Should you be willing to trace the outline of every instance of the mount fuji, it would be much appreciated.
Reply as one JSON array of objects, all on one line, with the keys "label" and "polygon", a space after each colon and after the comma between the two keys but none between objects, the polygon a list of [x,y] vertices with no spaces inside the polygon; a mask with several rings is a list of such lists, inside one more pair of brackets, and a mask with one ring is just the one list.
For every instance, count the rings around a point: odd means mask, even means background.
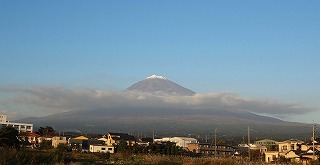
[{"label": "mount fuji", "polygon": [[263,116],[247,111],[238,111],[227,106],[230,104],[225,104],[225,100],[218,104],[209,104],[207,107],[208,102],[219,102],[219,100],[211,97],[208,101],[196,106],[191,101],[193,98],[197,104],[204,96],[200,94],[196,94],[191,90],[177,84],[162,76],[153,75],[132,85],[123,91],[108,95],[101,96],[94,92],[93,96],[89,95],[89,100],[82,100],[90,102],[98,103],[102,106],[87,106],[82,109],[78,108],[73,110],[42,117],[34,117],[23,119],[17,122],[23,122],[34,123],[35,127],[45,126],[49,125],[59,130],[70,129],[75,129],[90,133],[102,133],[106,131],[137,132],[151,132],[156,129],[160,135],[160,131],[165,136],[169,136],[164,133],[173,134],[180,136],[188,136],[189,133],[207,133],[211,131],[215,128],[222,130],[224,135],[233,136],[242,136],[246,130],[248,125],[255,127],[255,133],[265,137],[271,137],[293,135],[297,137],[308,131],[299,123],[283,121],[272,117]]},{"label": "mount fuji", "polygon": [[153,75],[149,77],[132,85],[128,88],[125,90],[132,91],[137,91],[149,93],[158,94],[176,95],[185,96],[190,96],[195,94],[195,92],[191,91],[191,90],[177,84],[162,76]]}]

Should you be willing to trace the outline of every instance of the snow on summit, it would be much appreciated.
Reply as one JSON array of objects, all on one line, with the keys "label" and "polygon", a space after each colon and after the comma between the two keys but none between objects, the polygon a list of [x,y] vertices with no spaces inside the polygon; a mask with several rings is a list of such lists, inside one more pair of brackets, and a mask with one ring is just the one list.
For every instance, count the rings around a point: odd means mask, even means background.
[{"label": "snow on summit", "polygon": [[167,95],[171,95],[190,96],[196,93],[193,91],[173,82],[162,76],[154,75],[152,75],[143,80],[140,81],[132,85],[128,88],[125,90],[133,91],[137,91],[151,93],[159,95],[163,95],[163,94]]},{"label": "snow on summit", "polygon": [[146,78],[147,79],[161,79],[168,80],[166,77],[155,75],[153,75]]}]

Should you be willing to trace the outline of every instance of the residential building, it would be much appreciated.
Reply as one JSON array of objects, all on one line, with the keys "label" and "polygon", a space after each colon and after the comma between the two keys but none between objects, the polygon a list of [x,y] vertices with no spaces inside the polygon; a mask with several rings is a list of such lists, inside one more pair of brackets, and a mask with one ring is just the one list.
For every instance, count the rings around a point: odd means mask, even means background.
[{"label": "residential building", "polygon": [[153,143],[153,138],[143,138],[139,139],[140,140],[136,143],[139,145],[144,146],[148,146]]},{"label": "residential building", "polygon": [[315,148],[315,157],[313,157],[313,147],[310,147],[310,143],[309,146],[303,142],[303,141],[295,139],[292,139],[281,142],[278,142],[278,151],[268,151],[265,153],[266,157],[265,156],[265,161],[269,163],[272,162],[277,161],[275,160],[281,157],[288,159],[290,159],[292,162],[307,163],[311,160],[314,159],[318,159],[319,155],[319,153],[316,147]]},{"label": "residential building", "polygon": [[181,148],[187,149],[188,145],[188,144],[193,143],[198,143],[198,140],[194,138],[184,137],[166,137],[159,139],[155,139],[155,141],[160,141],[164,142],[168,141],[176,143],[176,146],[183,147]]},{"label": "residential building", "polygon": [[314,142],[313,144],[312,140],[310,140],[305,143],[301,145],[301,149],[302,151],[306,151],[310,148],[313,147],[314,144],[315,148],[315,149],[320,150],[320,143],[319,145],[320,138],[315,138]]},{"label": "residential building", "polygon": [[261,140],[255,141],[254,144],[257,145],[264,146],[268,148],[268,150],[275,150],[278,142],[274,140],[268,139],[263,139]]},{"label": "residential building", "polygon": [[278,144],[279,151],[278,149],[280,156],[283,156],[288,152],[292,150],[294,150],[292,151],[301,150],[301,146],[304,142],[300,140],[294,139],[289,139],[291,140],[282,141],[284,142],[280,142],[276,143]]},{"label": "residential building", "polygon": [[262,146],[258,144],[251,144],[247,145],[249,144],[242,144],[244,143],[240,144],[239,143],[238,147],[242,147],[244,150],[246,147],[246,151],[248,151],[248,146],[250,149],[251,150],[256,150],[254,151],[260,150],[258,151],[262,154],[266,152],[267,151],[267,147],[266,146]]},{"label": "residential building", "polygon": [[136,139],[131,135],[126,134],[128,133],[113,133],[109,132],[107,136],[107,146],[115,145],[119,144],[120,140],[122,140],[126,141],[128,145],[132,145],[136,143]]},{"label": "residential building", "polygon": [[76,150],[80,151],[81,149],[81,151],[87,149],[85,148],[89,148],[88,141],[90,139],[82,135],[77,137],[71,138],[69,138],[68,141],[68,145],[72,147],[72,150]]},{"label": "residential building", "polygon": [[3,126],[11,126],[15,128],[20,132],[33,132],[33,124],[21,123],[11,122],[7,121],[7,115],[0,115],[0,125]]},{"label": "residential building", "polygon": [[250,144],[249,147],[250,145],[250,150],[258,151],[257,150],[259,151],[259,153],[264,154],[267,150],[267,148],[268,147],[257,144]]},{"label": "residential building", "polygon": [[38,144],[42,141],[38,138],[41,136],[37,134],[32,132],[20,132],[19,134],[19,138],[26,146],[27,147],[34,148],[38,146]]},{"label": "residential building", "polygon": [[268,151],[266,152],[265,153],[265,162],[270,163],[272,163],[276,161],[279,157],[279,152],[277,151]]},{"label": "residential building", "polygon": [[52,137],[52,146],[55,148],[57,148],[59,144],[66,145],[67,143],[67,138],[63,136],[56,136]]},{"label": "residential building", "polygon": [[[319,159],[320,155],[320,151],[316,148],[313,149],[313,147],[311,147],[301,155],[301,157],[306,159],[313,160],[313,159],[315,160]],[[314,151],[314,155],[313,153]]]},{"label": "residential building", "polygon": [[255,140],[254,144],[258,144],[262,146],[277,145],[277,141],[269,139],[264,139],[256,141]]},{"label": "residential building", "polygon": [[[203,156],[215,156],[213,155],[220,157],[229,157],[233,156],[238,153],[239,153],[237,149],[234,147],[226,145],[212,145],[209,143],[189,143],[187,148],[189,149],[187,150],[194,152]],[[217,151],[216,155],[215,152],[215,151]]]},{"label": "residential building", "polygon": [[115,149],[114,151],[114,146],[107,146],[103,144],[93,144],[88,148],[90,148],[89,151],[94,153],[96,152],[101,153],[105,153],[109,152],[110,153],[114,153]]}]

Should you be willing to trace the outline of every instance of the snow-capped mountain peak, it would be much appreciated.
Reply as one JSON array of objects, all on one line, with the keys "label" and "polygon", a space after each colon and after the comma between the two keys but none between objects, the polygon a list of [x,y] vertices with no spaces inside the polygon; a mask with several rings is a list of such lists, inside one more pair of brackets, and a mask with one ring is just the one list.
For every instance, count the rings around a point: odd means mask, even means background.
[{"label": "snow-capped mountain peak", "polygon": [[196,94],[193,91],[173,82],[162,76],[154,75],[152,75],[143,80],[140,81],[132,85],[128,88],[125,90],[132,91],[137,91],[151,93],[159,95],[164,95],[162,94],[169,95],[175,95],[186,96],[190,96]]},{"label": "snow-capped mountain peak", "polygon": [[161,79],[168,80],[166,77],[155,75],[153,75],[146,78],[147,79]]}]

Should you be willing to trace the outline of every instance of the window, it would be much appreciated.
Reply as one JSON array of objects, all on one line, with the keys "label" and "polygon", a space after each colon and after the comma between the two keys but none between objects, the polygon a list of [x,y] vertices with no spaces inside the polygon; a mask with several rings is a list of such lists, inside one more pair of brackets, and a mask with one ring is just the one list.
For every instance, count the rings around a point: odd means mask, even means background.
[{"label": "window", "polygon": [[23,125],[21,125],[21,129],[24,129],[26,127]]},{"label": "window", "polygon": [[106,150],[106,148],[101,148],[101,150]]},{"label": "window", "polygon": [[294,144],[291,144],[291,150],[294,150]]},{"label": "window", "polygon": [[109,151],[113,150],[111,149],[113,148],[108,148]]},{"label": "window", "polygon": [[27,126],[27,129],[31,129],[31,126]]},{"label": "window", "polygon": [[283,146],[282,147],[283,150],[287,150],[287,146],[285,145]]}]

